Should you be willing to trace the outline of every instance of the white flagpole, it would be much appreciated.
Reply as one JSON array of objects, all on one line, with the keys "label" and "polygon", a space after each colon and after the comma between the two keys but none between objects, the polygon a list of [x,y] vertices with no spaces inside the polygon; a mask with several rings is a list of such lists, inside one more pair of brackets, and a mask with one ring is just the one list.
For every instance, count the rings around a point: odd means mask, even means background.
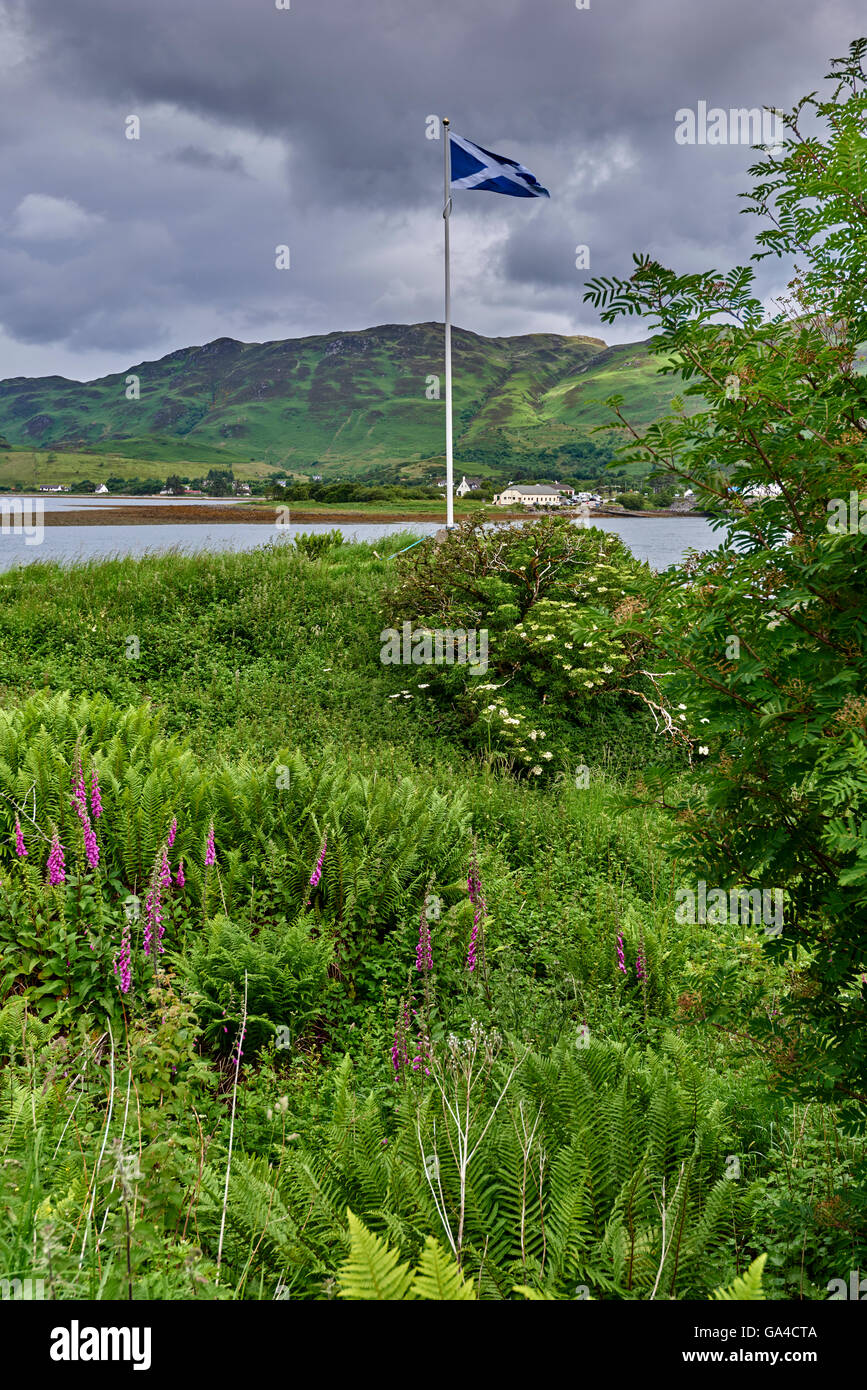
[{"label": "white flagpole", "polygon": [[451,175],[449,118],[443,118],[444,138],[444,205],[443,209],[444,229],[445,343],[445,382],[447,527],[451,529],[454,525],[453,486],[453,449],[452,394],[451,333],[450,267],[449,227],[451,208],[451,195],[450,191]]}]

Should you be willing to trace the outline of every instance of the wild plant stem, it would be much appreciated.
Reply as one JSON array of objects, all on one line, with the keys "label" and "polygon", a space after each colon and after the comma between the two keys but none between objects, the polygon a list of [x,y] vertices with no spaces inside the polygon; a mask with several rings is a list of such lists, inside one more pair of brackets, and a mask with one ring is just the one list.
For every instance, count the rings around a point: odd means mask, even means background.
[{"label": "wild plant stem", "polygon": [[248,974],[245,970],[245,989],[242,1021],[235,1059],[235,1072],[233,1089],[229,1144],[218,1248],[215,1283],[219,1285],[222,1255],[227,1209],[234,1131],[240,1058],[246,1025],[248,986]]}]

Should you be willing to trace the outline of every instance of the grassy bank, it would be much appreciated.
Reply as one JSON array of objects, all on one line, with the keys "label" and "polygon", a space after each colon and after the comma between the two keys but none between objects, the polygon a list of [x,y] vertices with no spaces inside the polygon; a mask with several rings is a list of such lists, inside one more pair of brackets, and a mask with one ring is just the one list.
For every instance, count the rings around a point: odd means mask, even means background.
[{"label": "grassy bank", "polygon": [[[41,564],[0,576],[0,970],[2,1257],[9,1276],[45,1278],[51,1297],[244,1298],[370,1296],[363,1275],[382,1266],[386,1243],[413,1269],[423,1265],[444,1297],[543,1297],[644,1298],[706,1298],[765,1256],[765,1296],[822,1298],[829,1277],[856,1268],[864,1221],[845,1195],[864,1146],[840,1132],[832,1107],[793,1107],[776,1093],[781,1059],[753,1047],[737,1022],[744,1007],[773,1007],[786,970],[763,957],[755,928],[678,924],[673,910],[677,875],[660,817],[627,804],[628,782],[649,757],[649,724],[635,713],[594,729],[589,782],[579,786],[566,764],[541,787],[515,778],[490,750],[467,746],[461,714],[379,659],[396,551],[413,538],[392,536],[376,548],[345,545],[317,558],[287,546],[234,555],[129,559],[61,571]],[[451,1086],[465,1087],[477,1154],[463,1178],[453,1159],[454,1127],[442,1103]],[[160,885],[164,953],[143,950],[164,848],[173,886]],[[94,868],[71,796],[80,760],[100,859]],[[65,880],[47,885],[45,866],[54,830],[65,852]],[[662,1252],[662,1182],[678,1249]],[[118,984],[126,942],[131,988]]]},{"label": "grassy bank", "polygon": [[163,457],[116,452],[94,453],[82,450],[0,449],[0,488],[15,486],[22,490],[38,490],[40,485],[73,484],[87,478],[97,486],[112,477],[131,478],[138,477],[166,479],[173,474],[196,476],[205,474],[209,466],[232,468],[236,479],[249,481],[269,476],[271,470],[265,462],[226,456],[214,448],[207,458],[184,458],[179,450]]}]

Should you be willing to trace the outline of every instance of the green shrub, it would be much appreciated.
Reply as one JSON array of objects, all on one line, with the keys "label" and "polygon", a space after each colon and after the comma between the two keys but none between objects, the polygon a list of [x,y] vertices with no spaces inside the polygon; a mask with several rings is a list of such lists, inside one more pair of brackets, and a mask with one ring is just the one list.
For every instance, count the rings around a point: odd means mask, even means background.
[{"label": "green shrub", "polygon": [[333,529],[327,532],[322,532],[296,535],[294,542],[295,546],[309,559],[318,558],[344,543],[342,534],[339,529]]},{"label": "green shrub", "polygon": [[247,1006],[243,1056],[250,1057],[275,1038],[275,1029],[290,1030],[279,1035],[284,1046],[294,1045],[322,1012],[333,951],[328,937],[312,936],[309,923],[302,917],[292,923],[268,923],[259,928],[218,915],[194,939],[184,971],[201,1025],[202,1036],[216,1049],[224,1053],[237,1046],[246,988]]}]

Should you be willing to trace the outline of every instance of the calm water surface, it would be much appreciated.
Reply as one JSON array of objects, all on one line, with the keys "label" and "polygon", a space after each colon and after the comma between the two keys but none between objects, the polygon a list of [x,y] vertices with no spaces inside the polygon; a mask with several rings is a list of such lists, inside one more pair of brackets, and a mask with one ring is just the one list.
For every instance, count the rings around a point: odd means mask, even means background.
[{"label": "calm water surface", "polygon": [[[334,524],[327,521],[303,524],[273,524],[219,522],[219,507],[233,504],[236,499],[157,498],[152,499],[76,497],[65,495],[42,497],[46,511],[61,511],[84,507],[154,505],[169,507],[200,501],[215,508],[214,523],[188,524],[46,527],[40,542],[28,544],[24,534],[0,534],[0,570],[35,562],[55,562],[66,565],[121,556],[133,556],[177,550],[192,554],[198,551],[245,551],[270,543],[289,544],[297,534],[330,530]],[[715,534],[706,520],[699,517],[664,517],[660,518],[599,518],[594,524],[601,529],[617,534],[639,559],[647,561],[656,570],[681,561],[688,550],[711,550],[721,542],[719,533]],[[340,527],[346,540],[374,542],[393,532],[406,532],[419,536],[435,533],[440,523],[424,522],[350,523]]]}]

